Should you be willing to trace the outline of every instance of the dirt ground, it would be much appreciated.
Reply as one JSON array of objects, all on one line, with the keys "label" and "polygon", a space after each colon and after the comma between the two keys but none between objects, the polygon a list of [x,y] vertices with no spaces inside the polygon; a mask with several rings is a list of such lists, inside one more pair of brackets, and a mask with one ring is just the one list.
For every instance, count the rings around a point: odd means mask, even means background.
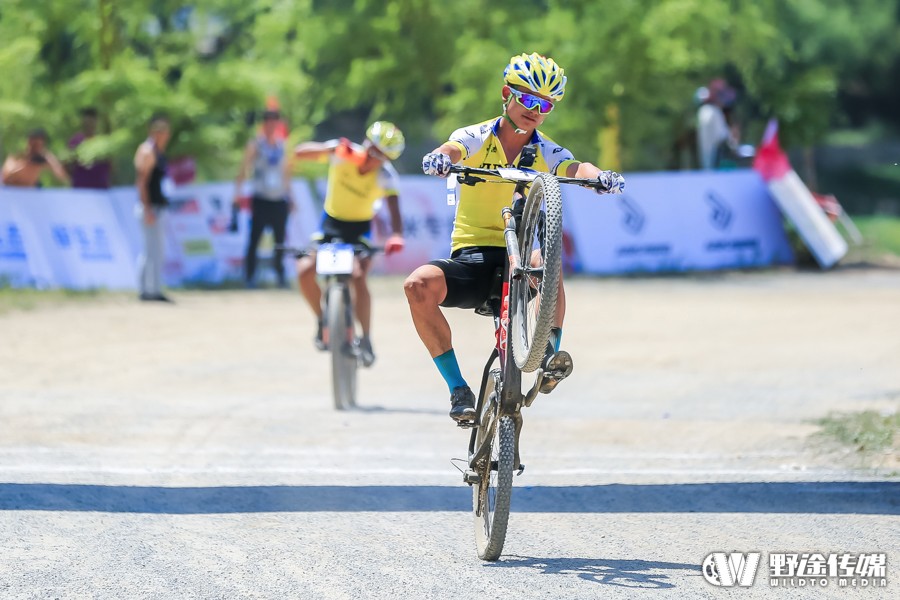
[{"label": "dirt ground", "polygon": [[[900,405],[900,269],[845,269],[827,273],[780,271],[621,279],[576,278],[567,282],[568,311],[562,346],[573,354],[576,372],[550,396],[541,396],[526,412],[521,451],[528,470],[515,483],[506,562],[487,568],[474,558],[467,490],[449,459],[464,456],[466,436],[446,417],[448,392],[414,331],[397,277],[373,280],[376,365],[360,376],[360,410],[340,413],[331,408],[327,357],[312,349],[313,319],[296,291],[174,291],[175,306],[140,303],[129,295],[108,295],[0,314],[0,548],[0,595],[11,597],[117,597],[122,585],[143,597],[243,597],[366,597],[437,597],[474,598],[504,590],[520,597],[590,598],[629,587],[674,588],[684,598],[712,597],[697,568],[707,552],[723,550],[874,551],[900,548],[896,451],[862,458],[814,441],[815,420],[835,411],[896,411]],[[476,386],[493,337],[489,320],[465,311],[449,311],[455,347],[469,384]],[[896,583],[900,561],[889,557],[890,578]],[[858,590],[851,597],[880,597],[874,590]],[[448,563],[461,575],[447,579]],[[814,597],[779,592],[771,597]],[[769,597],[764,587],[748,597]]]}]

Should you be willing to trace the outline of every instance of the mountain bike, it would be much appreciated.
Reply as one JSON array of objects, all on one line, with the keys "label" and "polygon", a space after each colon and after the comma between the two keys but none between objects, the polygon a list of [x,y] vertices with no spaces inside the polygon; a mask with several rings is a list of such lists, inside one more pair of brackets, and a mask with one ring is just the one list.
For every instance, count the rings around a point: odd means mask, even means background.
[{"label": "mountain bike", "polygon": [[350,244],[334,237],[330,242],[308,249],[290,249],[298,258],[316,253],[316,273],[325,280],[322,298],[322,311],[324,323],[324,341],[331,358],[332,369],[332,395],[334,406],[338,411],[356,407],[357,389],[357,370],[361,361],[358,348],[359,339],[356,333],[355,316],[350,289],[350,283],[356,258],[364,259],[373,256],[383,249],[360,243]]},{"label": "mountain bike", "polygon": [[[562,208],[560,184],[573,184],[601,190],[607,189],[599,180],[560,177],[521,167],[531,158],[524,154],[519,168],[484,169],[454,166],[451,170],[459,184],[515,183],[511,207],[503,207],[504,235],[509,264],[494,274],[494,286],[490,297],[475,313],[493,317],[496,343],[485,366],[477,400],[475,421],[457,423],[460,427],[472,428],[463,480],[472,487],[476,545],[479,558],[489,561],[497,560],[502,552],[509,518],[513,473],[521,475],[526,467],[520,460],[520,436],[523,424],[521,408],[532,405],[546,376],[544,360],[556,311],[562,264]],[[536,373],[535,383],[524,393],[522,389],[522,373]]]}]

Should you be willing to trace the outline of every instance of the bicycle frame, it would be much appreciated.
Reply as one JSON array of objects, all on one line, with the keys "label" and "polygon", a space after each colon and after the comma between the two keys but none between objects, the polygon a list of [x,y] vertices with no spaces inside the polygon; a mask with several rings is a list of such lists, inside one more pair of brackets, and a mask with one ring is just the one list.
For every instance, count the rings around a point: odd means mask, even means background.
[{"label": "bicycle frame", "polygon": [[[504,238],[507,246],[508,266],[504,271],[501,296],[499,300],[491,300],[492,315],[495,329],[495,347],[484,368],[481,386],[476,407],[476,415],[482,415],[485,389],[492,374],[492,365],[499,357],[500,367],[498,375],[495,379],[495,390],[500,401],[497,419],[503,416],[511,416],[515,424],[515,454],[514,469],[520,473],[525,469],[520,460],[519,439],[523,423],[521,408],[526,399],[521,390],[521,372],[512,360],[511,349],[508,344],[510,290],[512,281],[521,278],[526,269],[521,265],[517,235],[517,223],[513,215],[515,211],[519,212],[525,201],[526,182],[518,182],[513,195],[513,209],[504,208],[503,215],[505,221]],[[489,436],[483,441],[480,448],[475,449],[477,425],[471,433],[469,445],[469,469],[474,470],[477,463],[481,461],[490,450],[492,441]]]}]

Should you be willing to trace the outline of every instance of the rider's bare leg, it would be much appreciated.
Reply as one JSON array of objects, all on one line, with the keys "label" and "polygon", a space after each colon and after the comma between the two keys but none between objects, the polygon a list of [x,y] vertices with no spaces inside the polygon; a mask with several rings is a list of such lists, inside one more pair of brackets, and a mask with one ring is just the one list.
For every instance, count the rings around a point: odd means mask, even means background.
[{"label": "rider's bare leg", "polygon": [[[555,316],[554,321],[554,328],[561,330],[563,325],[566,307],[566,300],[562,273],[560,276],[558,287],[558,296]],[[543,263],[541,255],[539,250],[533,250],[531,257],[531,266],[534,267],[541,266]]]},{"label": "rider's bare leg", "polygon": [[447,291],[446,281],[442,270],[434,265],[425,265],[416,269],[404,282],[404,289],[408,300],[413,321],[420,338],[433,358],[440,356],[452,349],[452,336],[450,327],[439,306],[446,295]]},{"label": "rider's bare leg", "polygon": [[371,260],[367,258],[356,261],[351,281],[354,303],[354,309],[364,337],[369,337],[371,320],[371,298],[367,283],[367,275],[371,265]]},{"label": "rider's bare leg", "polygon": [[450,327],[439,306],[446,296],[447,292],[446,280],[443,271],[434,265],[424,265],[415,270],[403,284],[416,330],[432,357],[438,370],[449,388],[451,405],[450,417],[459,422],[473,421],[475,414],[475,400],[474,395],[461,373],[458,362],[452,347],[452,340]]},{"label": "rider's bare leg", "polygon": [[565,289],[564,288],[562,276],[560,276],[556,313],[554,324],[555,327],[561,329],[563,325],[565,315],[566,305]]},{"label": "rider's bare leg", "polygon": [[322,294],[316,278],[315,255],[300,258],[297,263],[298,283],[301,293],[318,319],[321,320],[322,316],[321,300]]}]

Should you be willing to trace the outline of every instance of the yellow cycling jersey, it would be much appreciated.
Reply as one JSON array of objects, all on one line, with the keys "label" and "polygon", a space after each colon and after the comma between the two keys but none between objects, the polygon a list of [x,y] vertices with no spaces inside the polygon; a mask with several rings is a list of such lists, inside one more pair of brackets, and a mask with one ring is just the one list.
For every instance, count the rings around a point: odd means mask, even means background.
[{"label": "yellow cycling jersey", "polygon": [[[460,186],[453,232],[451,238],[451,252],[467,247],[478,246],[505,247],[501,210],[510,204],[514,183],[509,185],[499,184],[468,186]],[[507,158],[498,138],[498,129],[502,118],[497,118],[456,130],[450,137],[448,143],[458,148],[462,153],[460,164],[471,167],[484,168],[500,168],[512,166],[518,157]],[[535,148],[537,154],[531,169],[563,176],[568,165],[577,162],[570,151],[558,145],[539,131],[535,131],[528,145]]]},{"label": "yellow cycling jersey", "polygon": [[360,173],[357,165],[351,161],[332,155],[329,169],[327,190],[324,209],[329,216],[342,221],[359,222],[372,220],[374,216],[374,206],[376,201],[387,196],[398,195],[399,184],[397,172],[389,162],[385,162],[380,169],[375,169],[364,174]]}]

